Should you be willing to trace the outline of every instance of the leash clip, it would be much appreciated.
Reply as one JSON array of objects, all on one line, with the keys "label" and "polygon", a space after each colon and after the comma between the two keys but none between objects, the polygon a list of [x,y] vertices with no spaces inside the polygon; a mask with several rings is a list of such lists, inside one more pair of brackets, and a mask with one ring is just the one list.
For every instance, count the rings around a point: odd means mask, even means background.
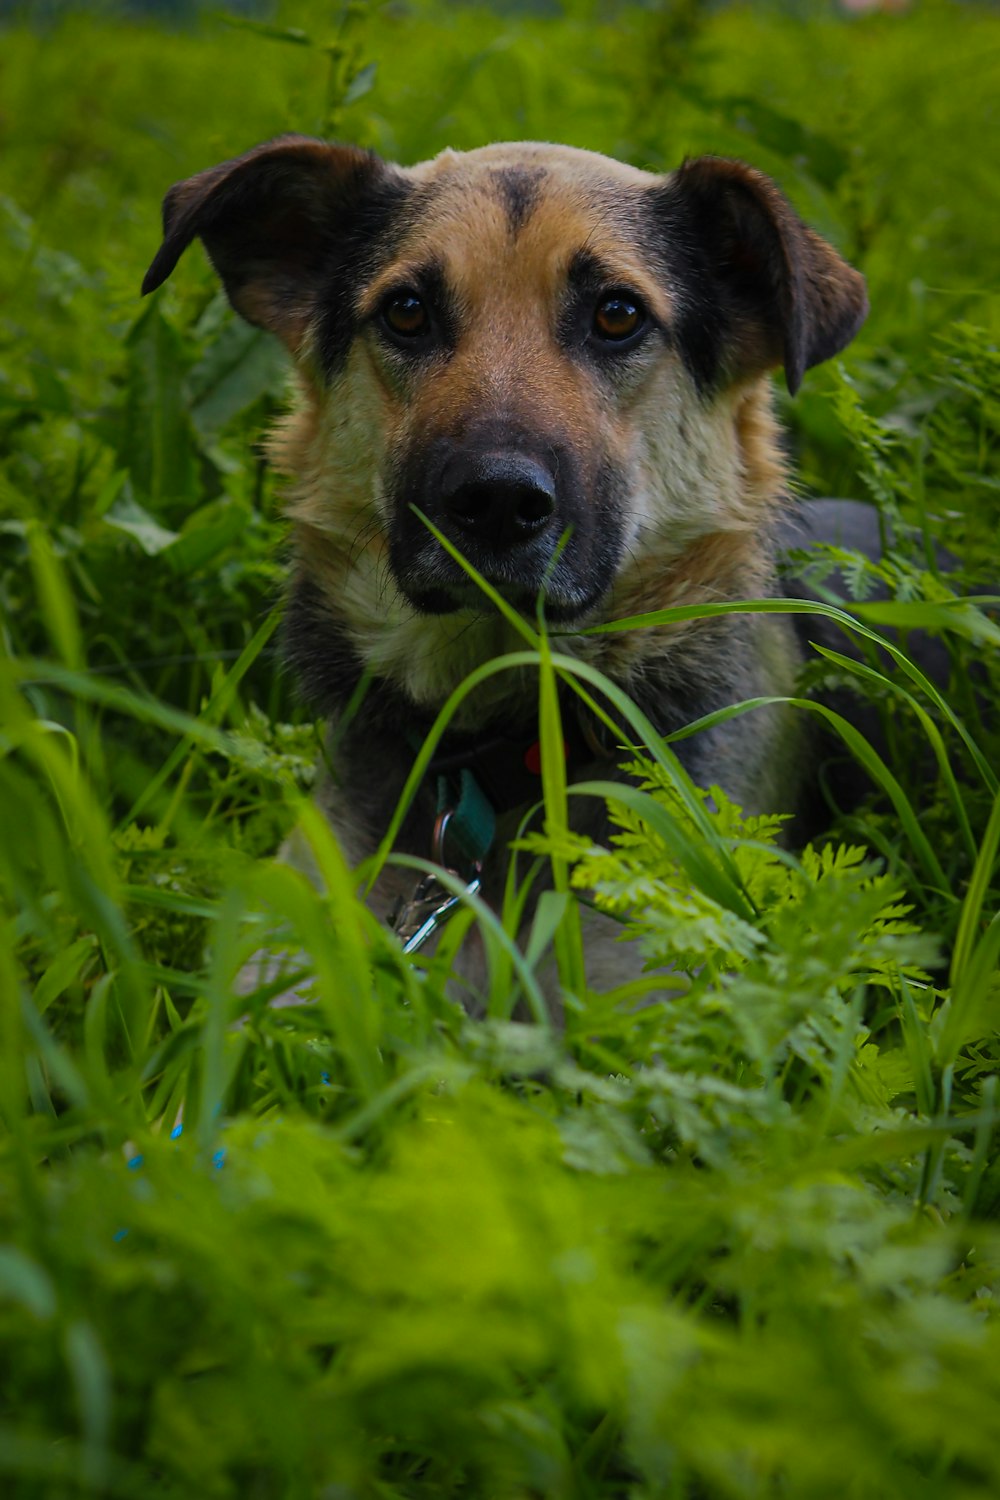
[{"label": "leash clip", "polygon": [[477,893],[482,882],[477,871],[467,883],[461,895],[456,895],[445,887],[435,875],[426,875],[421,878],[409,900],[402,904],[393,915],[391,923],[402,943],[404,953],[410,954],[418,951],[430,938],[445,919],[460,903],[463,896]]},{"label": "leash clip", "polygon": [[422,947],[465,896],[478,893],[481,886],[482,865],[478,862],[473,864],[467,879],[445,862],[445,835],[455,809],[448,808],[437,814],[432,839],[432,851],[434,860],[458,879],[465,879],[465,889],[458,895],[443,884],[437,874],[429,873],[421,876],[409,900],[400,902],[390,917],[390,924],[402,942],[404,954],[414,953]]}]

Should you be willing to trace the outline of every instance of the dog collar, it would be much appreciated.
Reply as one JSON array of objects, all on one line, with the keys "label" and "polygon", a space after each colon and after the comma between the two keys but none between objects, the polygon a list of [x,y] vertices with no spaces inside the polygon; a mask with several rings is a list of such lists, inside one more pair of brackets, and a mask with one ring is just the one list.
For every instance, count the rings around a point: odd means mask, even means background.
[{"label": "dog collar", "polygon": [[[520,731],[448,737],[431,760],[427,774],[437,779],[438,818],[450,811],[448,835],[467,858],[480,862],[492,845],[497,817],[541,800],[541,749],[536,718]],[[563,747],[567,772],[571,775],[593,761],[607,758],[612,751],[602,744],[589,717],[565,704],[562,721]]]},{"label": "dog collar", "polygon": [[[483,863],[495,841],[497,816],[541,800],[541,746],[537,736],[496,733],[489,736],[453,736],[431,760],[427,773],[437,782],[437,811],[431,843],[432,858],[466,885],[463,895],[479,893]],[[419,950],[462,898],[432,874],[420,878],[410,899],[401,903],[389,919],[408,954]],[[590,721],[580,712],[563,715],[563,744],[567,770],[570,774],[584,765],[611,756],[610,748],[603,745]],[[414,750],[419,748],[420,736],[410,736]]]}]

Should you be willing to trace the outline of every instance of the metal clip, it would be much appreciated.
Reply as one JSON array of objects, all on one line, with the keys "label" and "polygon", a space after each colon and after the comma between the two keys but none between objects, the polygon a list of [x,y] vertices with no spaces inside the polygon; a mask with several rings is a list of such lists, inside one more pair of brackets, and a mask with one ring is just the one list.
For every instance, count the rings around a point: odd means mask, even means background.
[{"label": "metal clip", "polygon": [[[400,939],[405,953],[413,953],[424,945],[447,916],[460,902],[461,898],[444,887],[435,875],[424,875],[419,881],[410,899],[401,905],[393,915],[391,923]],[[467,882],[464,894],[477,892],[480,885],[479,877]]]},{"label": "metal clip", "polygon": [[[481,885],[481,865],[475,864],[465,882],[464,892],[457,895],[447,888],[435,873],[421,876],[409,900],[398,904],[388,920],[402,943],[404,952],[409,954],[418,951],[466,895],[478,893]],[[453,810],[449,809],[439,814],[436,820],[433,835],[433,857],[444,867],[444,847],[445,835]],[[459,879],[465,878],[446,866],[447,872]]]}]

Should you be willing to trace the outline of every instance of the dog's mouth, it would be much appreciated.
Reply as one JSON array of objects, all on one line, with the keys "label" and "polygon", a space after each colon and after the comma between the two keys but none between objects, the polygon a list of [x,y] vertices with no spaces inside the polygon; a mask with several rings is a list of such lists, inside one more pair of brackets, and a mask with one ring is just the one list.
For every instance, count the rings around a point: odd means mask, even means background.
[{"label": "dog's mouth", "polygon": [[[574,622],[593,610],[606,591],[604,586],[582,588],[560,557],[542,559],[542,565],[527,569],[522,562],[515,571],[506,560],[468,557],[468,561],[487,584],[520,614],[533,619],[541,606],[545,618],[554,623]],[[429,549],[421,549],[421,555],[393,561],[393,570],[399,591],[419,614],[445,615],[464,611],[484,615],[497,613],[497,605],[486,590],[462,568],[457,561],[434,542],[432,555],[428,556]]]},{"label": "dog's mouth", "polygon": [[392,574],[401,593],[420,614],[495,613],[497,604],[470,573],[470,568],[509,605],[533,620],[540,605],[549,622],[576,622],[595,609],[612,585],[622,546],[615,473],[600,471],[588,482],[569,448],[523,441],[516,447],[507,440],[448,448],[400,472],[394,496],[389,555]]}]

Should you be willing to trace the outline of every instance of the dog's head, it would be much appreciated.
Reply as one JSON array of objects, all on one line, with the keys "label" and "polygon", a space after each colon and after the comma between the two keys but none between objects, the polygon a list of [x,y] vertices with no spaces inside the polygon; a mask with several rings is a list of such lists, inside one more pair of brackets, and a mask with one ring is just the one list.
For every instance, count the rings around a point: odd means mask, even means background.
[{"label": "dog's head", "polygon": [[296,467],[308,469],[308,501],[298,504],[308,526],[378,555],[413,614],[441,614],[476,606],[482,599],[416,513],[421,512],[511,601],[527,606],[543,591],[550,619],[578,620],[607,595],[619,570],[653,532],[679,555],[698,536],[721,530],[737,503],[742,457],[733,438],[734,411],[766,372],[782,364],[792,393],[809,367],[843,349],[867,312],[863,279],[801,221],[769,178],[738,162],[704,157],[662,177],[572,148],[527,144],[494,146],[401,169],[360,150],[293,136],[282,138],[173,187],[164,204],[165,238],[143,288],[159,287],[193,237],[201,237],[237,312],[282,337],[302,372],[312,415]]}]

